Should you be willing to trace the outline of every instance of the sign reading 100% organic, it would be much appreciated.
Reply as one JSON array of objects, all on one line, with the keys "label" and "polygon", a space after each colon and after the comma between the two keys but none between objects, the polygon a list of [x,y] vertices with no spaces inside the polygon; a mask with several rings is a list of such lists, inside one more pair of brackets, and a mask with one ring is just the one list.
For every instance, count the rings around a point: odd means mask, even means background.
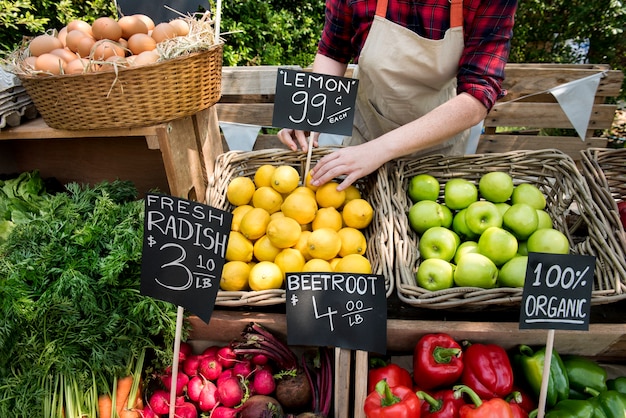
[{"label": "sign reading 100% organic", "polygon": [[594,277],[595,257],[569,254],[529,253],[520,317],[520,329],[543,329],[588,330],[589,324],[590,308]]}]

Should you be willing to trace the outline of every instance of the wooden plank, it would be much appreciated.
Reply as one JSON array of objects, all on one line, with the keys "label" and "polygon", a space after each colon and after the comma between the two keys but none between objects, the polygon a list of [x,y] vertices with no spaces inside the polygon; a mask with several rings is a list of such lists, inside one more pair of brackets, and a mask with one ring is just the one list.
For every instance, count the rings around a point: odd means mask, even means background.
[{"label": "wooden plank", "polygon": [[275,91],[277,72],[279,68],[287,68],[297,70],[303,69],[298,66],[266,66],[244,67],[234,67],[228,66],[222,68],[222,96],[237,95],[273,95]]},{"label": "wooden plank", "polygon": [[[571,123],[563,111],[558,103],[530,103],[529,102],[504,102],[496,104],[489,113],[484,122],[485,127],[514,127],[537,128],[573,128]],[[610,129],[615,116],[616,105],[595,104],[592,109],[589,124],[589,129]]]},{"label": "wooden plank", "polygon": [[365,418],[364,408],[358,406],[364,405],[367,394],[368,373],[369,367],[369,359],[368,352],[360,350],[355,351],[354,389],[354,414],[353,418]]},{"label": "wooden plank", "polygon": [[255,125],[268,127],[272,126],[273,110],[274,106],[273,103],[255,103],[235,104],[219,103],[215,105],[217,109],[219,121],[224,122],[231,122]]},{"label": "wooden plank", "polygon": [[334,383],[333,405],[334,417],[339,418],[350,418],[349,407],[350,409],[349,396],[351,384],[351,351],[347,349],[335,348],[334,365]]}]

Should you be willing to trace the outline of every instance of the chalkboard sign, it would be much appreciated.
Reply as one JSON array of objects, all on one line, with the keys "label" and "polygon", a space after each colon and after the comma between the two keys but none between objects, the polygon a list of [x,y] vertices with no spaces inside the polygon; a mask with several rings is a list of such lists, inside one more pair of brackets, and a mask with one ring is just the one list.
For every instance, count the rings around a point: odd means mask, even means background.
[{"label": "chalkboard sign", "polygon": [[288,273],[286,279],[286,297],[287,335],[289,345],[330,346],[381,353],[386,353],[386,338],[387,310],[384,278],[379,275],[366,275],[339,273]]},{"label": "chalkboard sign", "polygon": [[200,203],[160,194],[147,194],[145,200],[144,235],[140,293],[187,308],[207,323],[210,319],[219,287],[232,220],[232,214]]},{"label": "chalkboard sign", "polygon": [[520,316],[520,329],[552,329],[575,330],[588,330],[590,311],[590,304],[594,278],[595,256],[569,255],[538,253],[529,253]]},{"label": "chalkboard sign", "polygon": [[276,92],[274,103],[273,120],[273,126],[340,135],[352,136],[352,127],[358,83],[357,79],[333,76],[310,72],[279,68],[277,73]]}]

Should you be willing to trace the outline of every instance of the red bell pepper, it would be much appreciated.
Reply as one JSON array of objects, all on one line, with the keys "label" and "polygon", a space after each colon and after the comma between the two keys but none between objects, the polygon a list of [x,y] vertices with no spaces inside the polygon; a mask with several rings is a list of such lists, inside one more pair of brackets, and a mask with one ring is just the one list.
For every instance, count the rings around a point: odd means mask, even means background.
[{"label": "red bell pepper", "polygon": [[513,413],[514,418],[528,418],[529,416],[528,411],[525,410],[522,405],[523,400],[522,395],[519,391],[515,391],[505,398],[505,399],[509,404]]},{"label": "red bell pepper", "polygon": [[372,358],[370,361],[370,369],[368,373],[368,387],[367,392],[368,394],[375,390],[376,383],[382,380],[386,380],[390,387],[401,386],[412,387],[413,381],[411,374],[408,370],[394,363],[388,363],[379,358]]},{"label": "red bell pepper", "polygon": [[482,344],[476,343],[468,346],[464,352],[464,369],[461,378],[461,382],[475,391],[481,399],[490,399],[496,397],[502,398],[511,393],[513,385],[513,372],[511,363],[507,353],[504,348],[496,344]]},{"label": "red bell pepper", "polygon": [[461,407],[459,414],[459,418],[515,418],[508,402],[501,398],[496,397],[486,400],[482,400],[476,392],[466,385],[458,385],[454,387],[455,397],[462,397],[464,393],[469,396],[472,402]]},{"label": "red bell pepper", "polygon": [[403,386],[398,386],[391,388],[385,380],[381,380],[376,385],[376,389],[366,397],[364,404],[364,410],[366,418],[420,418],[420,401],[416,394],[411,388]]},{"label": "red bell pepper", "polygon": [[413,360],[413,380],[421,389],[426,390],[444,387],[456,383],[463,373],[464,365],[464,361],[462,360],[463,352],[459,343],[449,335],[444,333],[433,333],[422,336],[417,343],[414,349]]},{"label": "red bell pepper", "polygon": [[454,391],[450,389],[444,389],[434,393],[431,395],[424,391],[418,391],[417,394],[420,399],[424,401],[421,406],[421,418],[458,418],[460,407],[466,404],[464,398],[456,398],[454,395]]},{"label": "red bell pepper", "polygon": [[520,407],[524,411],[528,414],[537,408],[537,401],[530,394],[523,390],[518,387],[514,384],[511,394],[510,394],[505,398],[510,404],[514,404]]}]

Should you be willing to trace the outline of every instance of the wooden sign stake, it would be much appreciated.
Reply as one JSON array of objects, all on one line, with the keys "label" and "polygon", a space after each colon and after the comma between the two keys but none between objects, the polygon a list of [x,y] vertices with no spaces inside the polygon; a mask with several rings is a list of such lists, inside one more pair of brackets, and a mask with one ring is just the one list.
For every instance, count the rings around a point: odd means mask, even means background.
[{"label": "wooden sign stake", "polygon": [[550,378],[550,371],[553,348],[555,329],[549,329],[547,336],[546,347],[545,351],[543,372],[542,381],[539,400],[537,418],[543,418],[545,413],[545,409],[547,393],[548,386]]},{"label": "wooden sign stake", "polygon": [[184,309],[182,306],[177,306],[177,312],[176,329],[175,338],[174,349],[172,365],[172,382],[170,391],[170,395],[169,418],[174,418],[175,416],[176,393],[177,385],[177,377],[178,371],[180,347],[182,328]]}]

